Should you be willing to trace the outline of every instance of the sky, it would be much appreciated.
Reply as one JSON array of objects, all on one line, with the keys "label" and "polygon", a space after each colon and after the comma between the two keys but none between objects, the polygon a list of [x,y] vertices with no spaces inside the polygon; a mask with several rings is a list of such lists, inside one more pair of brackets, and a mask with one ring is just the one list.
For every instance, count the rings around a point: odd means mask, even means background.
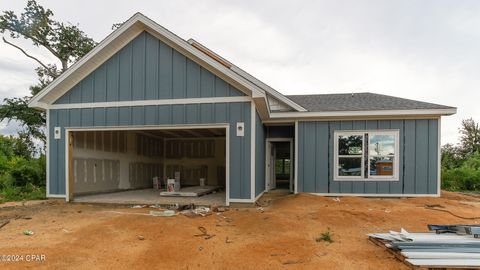
[{"label": "sky", "polygon": [[[37,0],[40,4],[51,9],[57,20],[79,25],[81,29],[96,41],[100,41],[110,33],[113,24],[125,21],[136,12],[141,12],[184,39],[193,38],[284,94],[373,92],[457,107],[458,114],[442,118],[442,143],[456,143],[458,139],[458,129],[462,120],[471,117],[480,122],[480,15],[480,1],[444,0],[397,0],[281,1],[277,0],[257,1],[178,0],[174,1],[94,0],[71,1],[53,0]],[[28,87],[36,82],[34,70],[36,63],[22,55],[19,51],[0,42],[0,98],[29,95]],[[12,10],[20,14],[27,1],[0,0],[0,10]],[[31,53],[46,61],[55,60],[47,52],[32,46],[27,41],[16,41]],[[11,134],[15,132],[17,125],[0,125],[0,133]]]}]

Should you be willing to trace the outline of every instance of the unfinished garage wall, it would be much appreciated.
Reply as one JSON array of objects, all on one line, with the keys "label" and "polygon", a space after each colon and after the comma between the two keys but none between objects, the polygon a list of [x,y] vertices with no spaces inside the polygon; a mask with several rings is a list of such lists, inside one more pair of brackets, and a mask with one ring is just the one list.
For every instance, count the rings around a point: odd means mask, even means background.
[{"label": "unfinished garage wall", "polygon": [[163,142],[164,141],[131,131],[86,131],[86,132],[74,132],[73,160],[74,194],[102,192],[113,191],[121,189],[130,189],[151,187],[153,176],[163,176],[163,165],[162,161],[163,149]]},{"label": "unfinished garage wall", "polygon": [[181,184],[190,186],[199,185],[199,178],[205,178],[206,185],[225,186],[225,138],[188,138],[184,139],[169,139],[165,140],[165,177],[174,178],[174,173],[178,170],[181,174]]},{"label": "unfinished garage wall", "polygon": [[163,177],[163,173],[164,167],[163,163],[164,149],[164,142],[163,138],[159,138],[142,132],[131,133],[135,141],[132,147],[136,155],[134,160],[130,159],[129,162],[129,182],[128,188],[148,188],[152,187],[152,177]]}]

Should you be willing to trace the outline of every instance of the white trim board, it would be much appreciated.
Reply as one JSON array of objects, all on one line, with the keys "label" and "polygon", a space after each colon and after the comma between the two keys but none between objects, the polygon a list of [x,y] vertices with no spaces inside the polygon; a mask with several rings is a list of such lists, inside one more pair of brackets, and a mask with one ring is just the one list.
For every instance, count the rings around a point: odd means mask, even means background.
[{"label": "white trim board", "polygon": [[367,121],[390,120],[406,120],[429,119],[433,120],[438,119],[438,115],[431,116],[431,115],[424,116],[420,115],[404,116],[395,116],[382,115],[378,116],[355,116],[333,117],[323,117],[301,118],[289,118],[269,119],[261,121],[266,125],[289,124],[293,124],[297,121],[304,122],[322,122],[343,121]]},{"label": "white trim board", "polygon": [[437,166],[438,166],[437,171],[437,193],[439,197],[441,193],[441,117],[439,117],[438,120],[437,124],[438,126],[438,135],[437,133],[438,139],[438,150],[437,148],[438,153],[438,157]]},{"label": "white trim board", "polygon": [[249,102],[253,99],[247,96],[239,96],[235,97],[218,97],[198,98],[176,99],[143,100],[127,101],[101,102],[81,103],[59,104],[48,105],[48,109],[66,109],[89,108],[121,107],[147,106],[152,105],[166,105],[189,104],[203,104],[224,103],[245,102]]},{"label": "white trim board", "polygon": [[251,188],[250,189],[250,196],[253,201],[255,196],[256,180],[256,162],[255,164],[256,158],[256,108],[254,103],[252,100],[251,105],[251,133],[250,131],[251,143],[250,168],[251,172],[250,179]]},{"label": "white trim board", "polygon": [[299,150],[298,147],[298,133],[299,135],[298,128],[298,121],[295,121],[295,128],[294,147],[294,194],[297,194],[298,192],[298,154]]},{"label": "white trim board", "polygon": [[48,193],[47,198],[66,198],[66,195],[51,194],[49,194]]},{"label": "white trim board", "polygon": [[385,197],[385,198],[394,197],[392,198],[399,197],[440,197],[440,195],[436,194],[380,194],[352,193],[308,193],[310,194],[319,196],[332,197],[343,197],[341,196],[348,197],[371,197],[375,198],[376,197],[380,198]]},{"label": "white trim board", "polygon": [[265,191],[262,191],[261,193],[254,198],[254,202],[258,201],[259,198],[264,195]]},{"label": "white trim board", "polygon": [[380,110],[358,111],[337,111],[315,112],[273,112],[269,115],[271,119],[284,119],[295,118],[299,119],[308,118],[321,118],[344,117],[378,117],[383,116],[387,117],[394,116],[428,116],[436,118],[440,115],[451,115],[457,112],[457,108],[453,108],[449,109],[422,109],[400,110]]},{"label": "white trim board", "polygon": [[133,125],[125,126],[109,126],[87,127],[67,127],[71,131],[109,131],[120,130],[118,131],[127,130],[157,130],[159,129],[164,130],[187,129],[198,129],[213,128],[211,129],[218,128],[225,128],[226,125],[230,125],[227,123],[221,123],[217,124],[206,124],[204,125],[200,124],[196,124],[188,125],[190,124],[170,125],[149,125],[131,126]]},{"label": "white trim board", "polygon": [[64,137],[65,135],[65,185],[66,189],[65,191],[66,195],[54,195],[50,197],[59,196],[58,198],[65,198],[67,202],[70,201],[69,192],[69,169],[68,156],[69,152],[68,141],[69,132],[80,131],[99,131],[122,130],[157,130],[166,129],[170,130],[175,129],[184,129],[217,128],[225,128],[225,141],[226,145],[225,158],[225,167],[226,173],[225,186],[226,200],[225,202],[226,206],[229,206],[229,202],[234,202],[230,200],[230,124],[218,124],[214,125],[210,124],[211,125],[187,125],[165,126],[155,126],[125,127],[119,127],[121,126],[113,127],[77,128],[65,128]]},{"label": "white trim board", "polygon": [[229,202],[232,203],[254,203],[255,201],[251,199],[229,199]]},{"label": "white trim board", "polygon": [[[50,126],[50,111],[46,110],[46,158],[46,197],[50,197],[51,196],[50,191],[50,144],[50,136],[49,132]],[[58,195],[53,195],[56,196]]]},{"label": "white trim board", "polygon": [[63,135],[65,142],[65,167],[65,198],[66,202],[71,202],[70,193],[69,172],[70,168],[68,167],[70,166],[69,161],[69,145],[68,145],[70,133],[72,131],[69,131],[66,127]]}]

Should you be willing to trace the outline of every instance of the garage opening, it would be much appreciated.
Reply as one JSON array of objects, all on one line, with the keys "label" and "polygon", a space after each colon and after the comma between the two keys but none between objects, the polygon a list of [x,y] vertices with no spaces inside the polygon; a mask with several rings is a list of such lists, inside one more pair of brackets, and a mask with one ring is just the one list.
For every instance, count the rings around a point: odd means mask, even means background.
[{"label": "garage opening", "polygon": [[190,129],[126,130],[70,131],[69,159],[69,189],[70,199],[80,202],[151,204],[186,204],[209,205],[213,204],[226,205],[226,128],[192,128]]}]

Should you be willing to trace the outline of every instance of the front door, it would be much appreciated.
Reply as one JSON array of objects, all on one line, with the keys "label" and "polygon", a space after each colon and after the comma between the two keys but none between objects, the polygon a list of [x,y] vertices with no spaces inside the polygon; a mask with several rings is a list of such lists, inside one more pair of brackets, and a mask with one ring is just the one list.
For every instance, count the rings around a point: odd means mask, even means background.
[{"label": "front door", "polygon": [[273,189],[289,190],[292,193],[294,189],[293,180],[293,172],[292,168],[293,162],[293,144],[291,139],[267,139],[266,146],[266,170],[265,179],[267,192]]},{"label": "front door", "polygon": [[268,179],[267,184],[267,191],[271,190],[276,188],[276,174],[275,169],[276,151],[275,144],[274,144],[270,142],[268,144],[269,151],[268,149],[268,158],[267,171],[268,169],[267,175]]}]

